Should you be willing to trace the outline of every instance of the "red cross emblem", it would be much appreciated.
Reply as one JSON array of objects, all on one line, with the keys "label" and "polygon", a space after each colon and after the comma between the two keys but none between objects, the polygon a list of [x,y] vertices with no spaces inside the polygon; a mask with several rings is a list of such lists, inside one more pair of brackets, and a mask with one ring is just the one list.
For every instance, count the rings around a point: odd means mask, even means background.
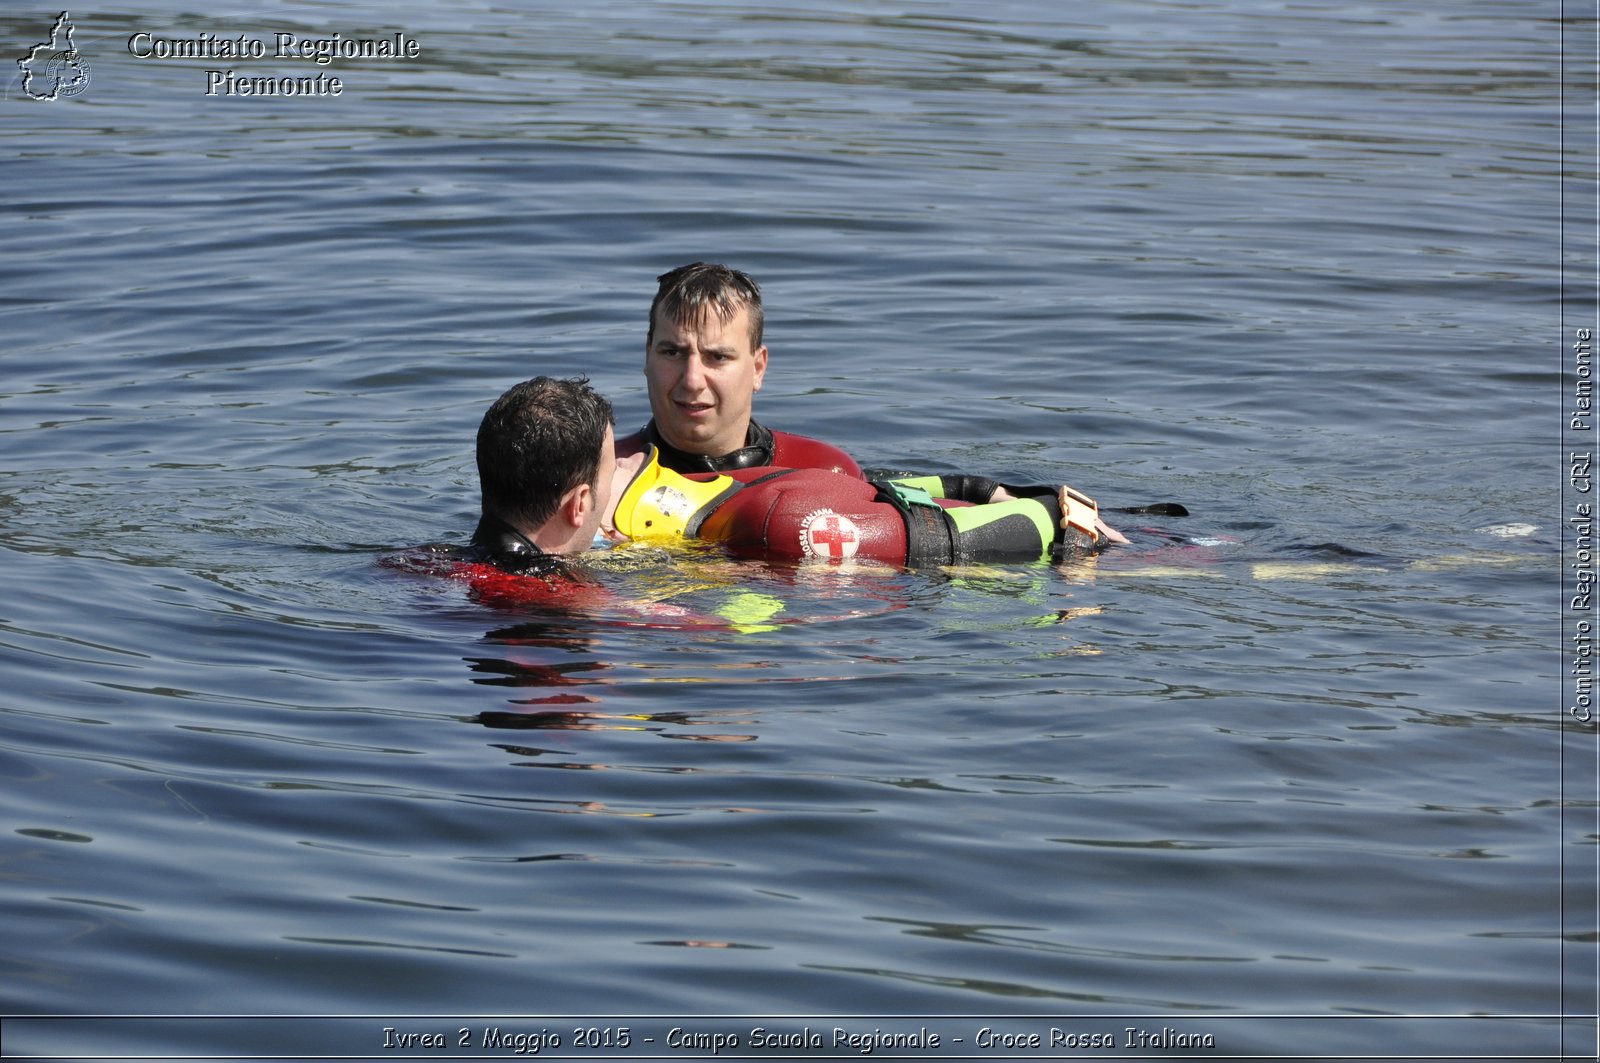
[{"label": "red cross emblem", "polygon": [[860,543],[859,531],[851,520],[830,510],[819,510],[808,515],[802,523],[800,539],[802,548],[807,556],[831,559],[842,559],[852,557],[856,552]]}]

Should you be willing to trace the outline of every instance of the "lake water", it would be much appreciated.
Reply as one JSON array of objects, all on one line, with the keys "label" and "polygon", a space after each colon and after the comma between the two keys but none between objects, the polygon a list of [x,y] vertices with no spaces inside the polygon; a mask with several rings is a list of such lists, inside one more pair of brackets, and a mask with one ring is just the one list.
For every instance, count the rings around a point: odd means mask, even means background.
[{"label": "lake water", "polygon": [[[70,13],[90,84],[71,98],[31,100],[15,72],[2,101],[0,379],[0,779],[1,999],[8,1055],[394,1057],[450,1054],[398,1035],[449,1032],[452,1054],[499,1054],[482,1030],[558,1033],[545,1056],[664,1055],[783,1054],[751,1030],[932,1031],[943,1040],[875,1054],[1127,1058],[1592,1058],[1595,1042],[1596,731],[1571,716],[1569,585],[1568,340],[1593,319],[1593,15],[1546,2],[943,2],[444,5],[297,0],[218,7],[115,1]],[[477,512],[471,434],[502,389],[536,373],[588,373],[631,430],[648,416],[640,354],[656,274],[700,257],[744,267],[764,283],[772,364],[757,416],[842,445],[875,473],[969,471],[1025,483],[1073,483],[1111,507],[1180,500],[1189,518],[1118,517],[1134,542],[1092,561],[923,572],[738,564],[711,551],[618,549],[595,559],[612,605],[516,608],[383,563],[419,543],[465,540]],[[271,56],[277,32],[307,38],[408,36],[419,55],[315,62]],[[207,95],[213,68],[245,78],[338,76],[340,95]],[[264,59],[139,57],[139,40],[260,39]],[[49,38],[58,9],[7,7],[4,69]]]}]

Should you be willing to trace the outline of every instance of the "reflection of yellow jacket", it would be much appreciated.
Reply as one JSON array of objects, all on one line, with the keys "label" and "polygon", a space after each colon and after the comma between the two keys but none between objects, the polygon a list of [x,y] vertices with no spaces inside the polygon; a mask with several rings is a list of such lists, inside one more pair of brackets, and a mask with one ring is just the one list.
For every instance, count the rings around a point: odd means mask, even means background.
[{"label": "reflection of yellow jacket", "polygon": [[634,540],[691,538],[695,536],[706,517],[725,499],[740,489],[741,484],[725,474],[709,480],[693,480],[660,465],[656,449],[651,447],[644,465],[624,489],[616,505],[614,522],[618,531]]}]

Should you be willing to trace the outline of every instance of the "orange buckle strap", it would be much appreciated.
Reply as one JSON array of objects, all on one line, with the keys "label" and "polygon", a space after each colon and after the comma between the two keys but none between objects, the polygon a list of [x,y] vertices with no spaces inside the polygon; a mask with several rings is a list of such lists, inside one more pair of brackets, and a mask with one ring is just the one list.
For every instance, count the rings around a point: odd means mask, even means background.
[{"label": "orange buckle strap", "polygon": [[1080,531],[1090,537],[1091,542],[1098,540],[1098,506],[1095,501],[1072,487],[1063,484],[1060,490],[1059,496],[1062,514],[1061,521],[1062,528]]}]

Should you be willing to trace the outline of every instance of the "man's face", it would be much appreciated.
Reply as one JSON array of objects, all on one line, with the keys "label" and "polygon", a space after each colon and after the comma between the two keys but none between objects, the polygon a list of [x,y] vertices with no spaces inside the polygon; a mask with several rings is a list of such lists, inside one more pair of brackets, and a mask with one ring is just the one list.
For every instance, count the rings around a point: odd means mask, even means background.
[{"label": "man's face", "polygon": [[608,425],[604,437],[595,482],[592,486],[594,505],[586,517],[584,524],[572,538],[569,549],[577,551],[586,550],[591,546],[603,520],[608,517],[616,467],[614,432]]},{"label": "man's face", "polygon": [[754,392],[760,389],[767,363],[767,347],[751,348],[749,311],[742,307],[725,323],[711,310],[685,325],[668,320],[659,311],[654,322],[654,333],[646,354],[645,371],[652,410],[660,434],[673,446],[690,453],[718,456],[745,446]]}]

